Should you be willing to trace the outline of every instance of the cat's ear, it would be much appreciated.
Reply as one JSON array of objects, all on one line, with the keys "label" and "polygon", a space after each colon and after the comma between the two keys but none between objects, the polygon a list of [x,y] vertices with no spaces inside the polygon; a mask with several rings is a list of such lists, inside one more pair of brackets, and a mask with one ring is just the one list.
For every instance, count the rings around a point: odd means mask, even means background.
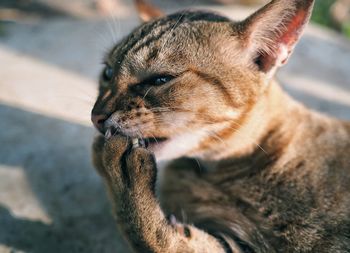
[{"label": "cat's ear", "polygon": [[241,23],[241,33],[245,50],[247,50],[251,61],[254,62],[254,66],[258,66],[260,70],[266,73],[272,73],[280,66],[286,63],[302,33],[306,24],[309,20],[313,6],[314,0],[273,0]]},{"label": "cat's ear", "polygon": [[136,0],[134,1],[140,18],[143,22],[147,22],[161,17],[165,15],[162,11],[145,0]]}]

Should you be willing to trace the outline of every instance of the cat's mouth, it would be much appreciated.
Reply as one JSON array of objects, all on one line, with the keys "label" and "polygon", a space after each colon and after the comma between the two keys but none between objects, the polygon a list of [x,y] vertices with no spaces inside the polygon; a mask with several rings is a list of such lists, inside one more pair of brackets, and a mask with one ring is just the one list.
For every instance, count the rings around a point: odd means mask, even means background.
[{"label": "cat's mouth", "polygon": [[[152,151],[155,151],[159,149],[169,141],[169,138],[163,137],[158,137],[154,136],[150,137],[144,137],[128,136],[133,139],[132,140],[133,146],[138,147],[144,147]],[[127,135],[121,129],[111,126],[113,127],[108,127],[105,131],[104,136],[108,139],[113,136],[118,134],[122,134]]]}]

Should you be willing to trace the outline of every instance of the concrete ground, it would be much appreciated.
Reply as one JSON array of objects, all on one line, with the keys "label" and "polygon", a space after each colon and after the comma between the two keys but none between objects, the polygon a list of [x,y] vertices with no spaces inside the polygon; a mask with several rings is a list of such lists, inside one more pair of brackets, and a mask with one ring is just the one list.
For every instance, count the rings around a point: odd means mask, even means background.
[{"label": "concrete ground", "polygon": [[[90,164],[90,147],[95,132],[89,120],[91,110],[96,94],[96,81],[103,53],[114,41],[119,39],[139,22],[131,5],[126,3],[116,18],[105,18],[97,17],[80,19],[75,17],[58,17],[43,20],[37,19],[22,23],[1,23],[0,54],[0,253],[15,252],[47,253],[70,252],[128,252],[127,247],[116,230],[102,183]],[[315,26],[310,26],[287,66],[279,72],[278,77],[290,94],[310,107],[336,117],[350,120],[350,42],[331,31],[327,31]],[[237,19],[249,13],[251,9],[236,7],[207,6]],[[182,7],[173,3],[166,6],[169,11]]]}]

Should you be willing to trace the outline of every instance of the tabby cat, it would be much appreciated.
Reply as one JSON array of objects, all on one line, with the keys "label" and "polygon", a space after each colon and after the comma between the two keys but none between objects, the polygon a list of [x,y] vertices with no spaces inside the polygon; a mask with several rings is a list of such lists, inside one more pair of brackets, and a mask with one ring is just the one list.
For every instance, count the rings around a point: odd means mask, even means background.
[{"label": "tabby cat", "polygon": [[[167,16],[143,1],[137,1],[141,18],[146,21],[112,49],[105,58],[105,67],[100,78],[99,95],[92,111],[92,121],[101,134],[95,140],[93,147],[93,160],[109,191],[118,225],[135,252],[181,253],[190,252],[204,253],[227,252],[241,253],[284,252],[350,252],[350,123],[330,118],[305,108],[283,92],[273,77],[277,69],[287,61],[309,18],[314,0],[273,0],[245,20],[236,22],[214,13],[199,11],[183,11]],[[167,161],[167,166],[158,170],[156,162]]]}]

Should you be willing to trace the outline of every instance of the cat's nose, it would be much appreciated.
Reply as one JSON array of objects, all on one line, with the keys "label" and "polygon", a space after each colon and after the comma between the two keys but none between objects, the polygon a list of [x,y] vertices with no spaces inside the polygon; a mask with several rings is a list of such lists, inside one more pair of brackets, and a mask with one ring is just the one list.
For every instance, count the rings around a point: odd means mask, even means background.
[{"label": "cat's nose", "polygon": [[91,116],[91,120],[96,128],[102,133],[103,133],[104,129],[104,125],[105,121],[109,118],[108,117],[107,115],[99,114],[92,114]]}]

